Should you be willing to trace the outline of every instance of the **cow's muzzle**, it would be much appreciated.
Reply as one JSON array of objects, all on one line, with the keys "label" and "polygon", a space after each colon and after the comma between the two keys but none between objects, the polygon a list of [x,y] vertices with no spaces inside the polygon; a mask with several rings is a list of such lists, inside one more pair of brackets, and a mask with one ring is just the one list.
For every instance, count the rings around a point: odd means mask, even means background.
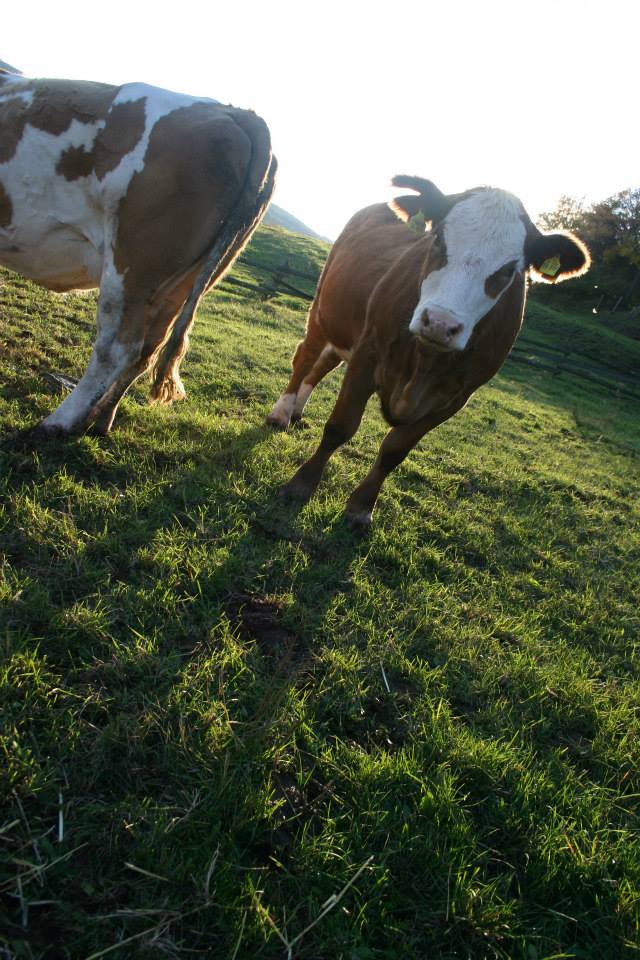
[{"label": "cow's muzzle", "polygon": [[436,307],[426,309],[411,323],[411,328],[421,339],[438,348],[447,351],[454,351],[464,349],[460,341],[460,335],[464,329],[464,325],[452,314],[445,310]]}]

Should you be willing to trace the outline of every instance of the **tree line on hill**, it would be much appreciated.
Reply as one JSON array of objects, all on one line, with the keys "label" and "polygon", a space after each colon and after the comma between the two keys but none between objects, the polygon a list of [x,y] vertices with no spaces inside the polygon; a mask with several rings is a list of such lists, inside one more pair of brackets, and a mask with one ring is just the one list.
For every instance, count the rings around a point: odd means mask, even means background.
[{"label": "tree line on hill", "polygon": [[593,311],[630,311],[640,319],[640,188],[629,188],[592,205],[586,205],[583,199],[562,195],[554,210],[540,215],[538,223],[543,230],[567,229],[575,232],[589,247],[593,261],[592,269],[582,278],[572,283],[571,300],[593,300]]}]

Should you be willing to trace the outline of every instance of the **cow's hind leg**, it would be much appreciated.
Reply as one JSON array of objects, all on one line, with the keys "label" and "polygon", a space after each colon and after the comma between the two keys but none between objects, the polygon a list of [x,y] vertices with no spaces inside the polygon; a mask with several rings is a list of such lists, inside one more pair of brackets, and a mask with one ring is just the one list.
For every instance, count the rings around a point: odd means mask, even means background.
[{"label": "cow's hind leg", "polygon": [[119,403],[131,385],[148,370],[155,367],[152,377],[151,402],[170,403],[174,400],[185,398],[186,393],[179,375],[179,366],[188,346],[188,332],[192,324],[194,309],[188,325],[182,332],[179,349],[173,350],[170,361],[163,364],[162,375],[158,376],[158,358],[172,334],[174,322],[184,300],[184,293],[190,282],[190,278],[161,298],[155,298],[144,310],[144,338],[138,355],[120,375],[96,406],[96,416],[94,422],[94,431],[105,435],[110,429]]},{"label": "cow's hind leg", "polygon": [[[293,358],[292,373],[288,384],[283,394],[279,397],[267,418],[267,423],[275,427],[284,428],[288,427],[295,413],[298,394],[305,380],[315,366],[328,343],[327,339],[318,322],[318,314],[315,302],[311,308],[309,316],[305,338],[298,344]],[[311,390],[307,387],[301,400],[300,413]]]},{"label": "cow's hind leg", "polygon": [[[152,366],[158,362],[158,357],[172,335],[174,322],[192,282],[192,277],[188,275],[169,290],[165,289],[160,297],[154,297],[144,310],[144,338],[136,356],[132,356],[132,361],[114,381],[95,407],[93,425],[96,432],[106,434],[111,427],[119,402],[133,383]],[[172,350],[169,362],[164,364],[161,378],[155,377],[150,399],[168,403],[186,396],[179,374],[179,366],[188,346],[188,332],[192,324],[195,307],[195,303],[189,321],[181,332],[179,346]]]}]

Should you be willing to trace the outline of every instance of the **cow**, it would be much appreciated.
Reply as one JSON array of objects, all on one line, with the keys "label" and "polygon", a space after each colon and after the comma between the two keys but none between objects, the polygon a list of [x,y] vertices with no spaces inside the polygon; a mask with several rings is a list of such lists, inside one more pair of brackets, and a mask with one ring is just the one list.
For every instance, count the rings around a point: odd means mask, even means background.
[{"label": "cow", "polygon": [[307,501],[316,490],[329,457],[356,433],[369,397],[377,391],[385,420],[390,426],[371,470],[352,493],[346,507],[346,516],[356,528],[368,528],[378,493],[387,475],[403,460],[423,435],[461,410],[473,392],[497,373],[510,351],[522,323],[528,276],[551,283],[582,275],[591,264],[587,248],[568,231],[545,234],[536,228],[518,198],[503,190],[485,187],[445,196],[432,182],[418,177],[397,176],[391,184],[414,191],[387,204],[373,204],[353,216],[330,251],[309,313],[305,337],[295,351],[291,380],[266,419],[273,426],[285,428],[300,416],[314,386],[341,361],[349,361],[339,394],[317,449],[280,491],[285,497]]},{"label": "cow", "polygon": [[69,395],[36,429],[35,433],[79,433],[90,427],[102,435],[109,431],[120,400],[139,375],[152,368],[151,399],[167,403],[186,395],[178,372],[199,298],[223,275],[252,234],[265,211],[274,188],[277,165],[265,121],[250,111],[140,83],[117,86],[85,81],[29,79],[0,68],[0,263],[56,292],[99,287],[96,337],[87,370]]}]

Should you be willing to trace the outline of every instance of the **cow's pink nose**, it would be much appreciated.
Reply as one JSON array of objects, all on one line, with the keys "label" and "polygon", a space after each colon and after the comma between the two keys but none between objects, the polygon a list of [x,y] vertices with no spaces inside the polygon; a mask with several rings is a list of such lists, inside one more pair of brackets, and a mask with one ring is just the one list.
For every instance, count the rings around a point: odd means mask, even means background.
[{"label": "cow's pink nose", "polygon": [[421,318],[422,328],[427,338],[440,343],[446,344],[462,331],[463,325],[451,314],[445,311],[435,309],[427,310],[423,311]]}]

